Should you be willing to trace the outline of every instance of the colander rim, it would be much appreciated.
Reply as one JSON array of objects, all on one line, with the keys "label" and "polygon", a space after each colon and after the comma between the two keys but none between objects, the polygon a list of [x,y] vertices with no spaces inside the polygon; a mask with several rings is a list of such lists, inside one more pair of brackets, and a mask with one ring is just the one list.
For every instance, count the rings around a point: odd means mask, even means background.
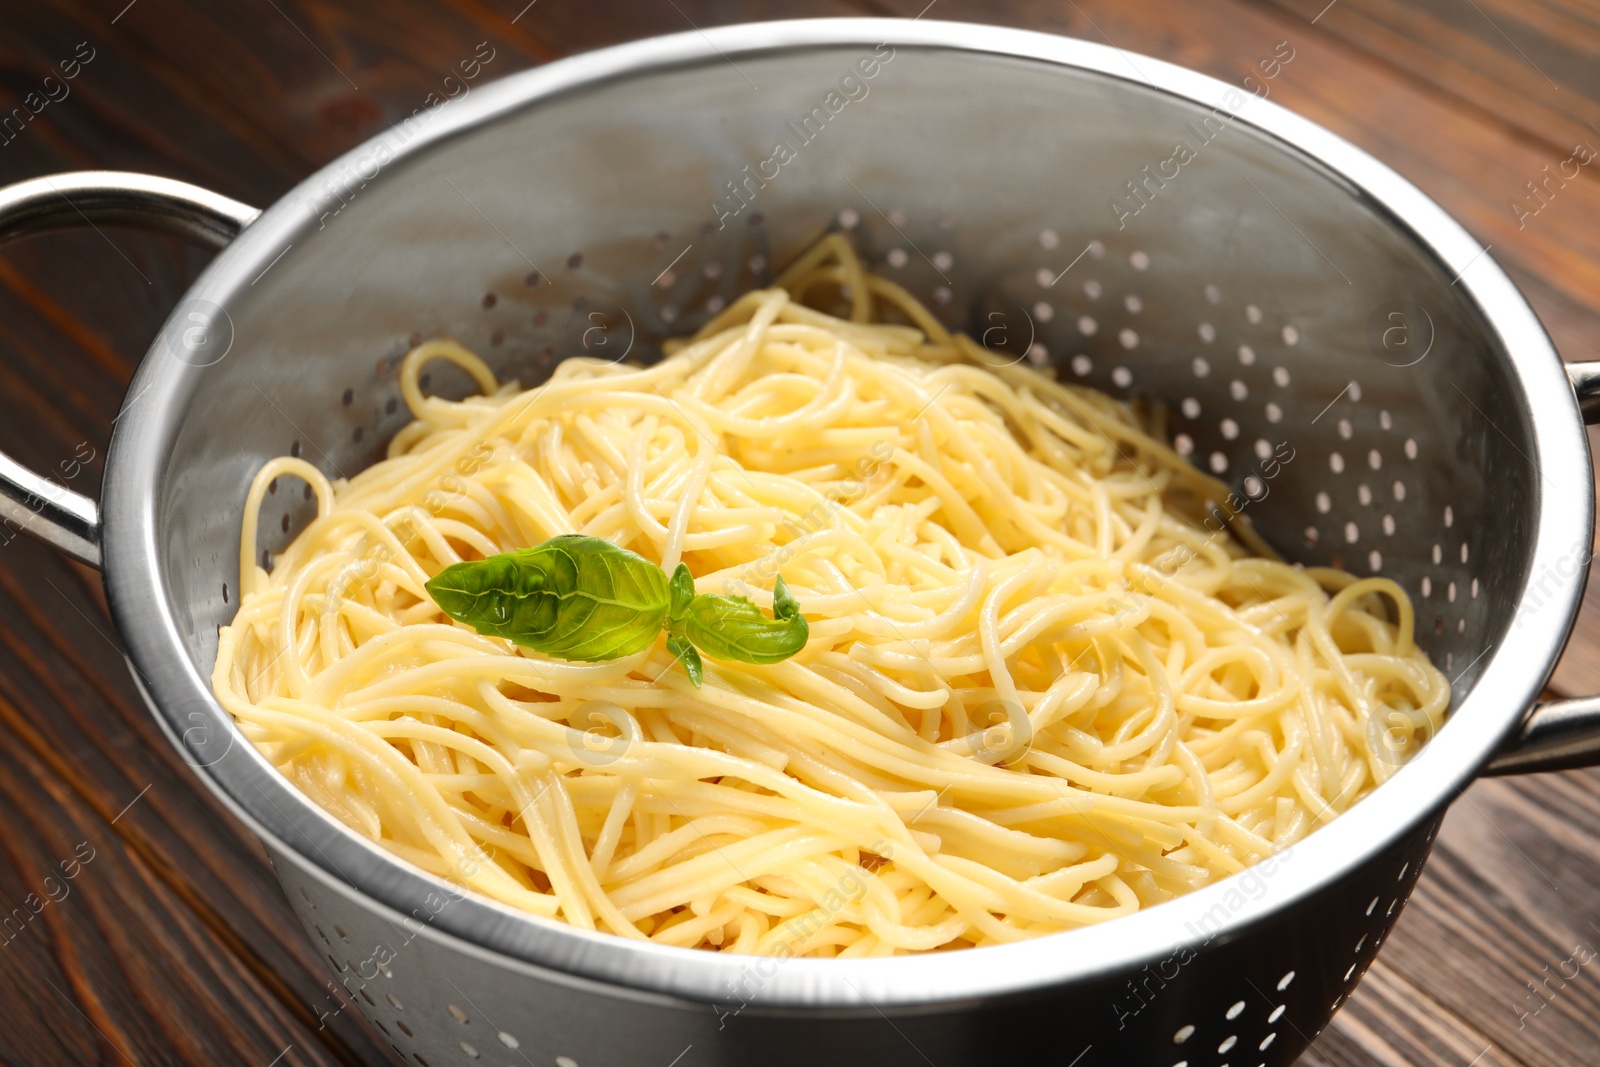
[{"label": "colander rim", "polygon": [[[1268,100],[1254,100],[1234,124],[1305,158],[1354,189],[1453,275],[1505,353],[1533,431],[1534,457],[1546,480],[1574,491],[1548,494],[1538,486],[1532,574],[1556,574],[1557,592],[1486,657],[1479,679],[1439,736],[1394,779],[1291,850],[1261,896],[1232,911],[1217,937],[1228,940],[1352,872],[1454,799],[1539,693],[1576,615],[1585,576],[1561,577],[1556,564],[1575,542],[1588,546],[1595,504],[1582,421],[1560,361],[1533,312],[1501,267],[1443,209],[1389,167],[1332,133]],[[171,607],[158,539],[162,472],[199,369],[171,360],[146,359],[127,395],[151,397],[119,419],[107,461],[103,511],[106,588],[140,690],[172,744],[189,757],[196,723],[225,733],[229,745],[219,758],[192,759],[207,787],[281,855],[332,889],[397,921],[446,885],[353,834],[292,787],[242,738],[211,694],[208,677],[191,665]],[[308,225],[306,210],[382,140],[398,160],[537,104],[617,81],[748,56],[877,45],[1034,61],[1214,108],[1237,87],[1173,64],[1096,43],[1031,31],[935,20],[827,18],[740,24],[653,38],[573,56],[481,86],[407,143],[383,133],[327,165],[276,202],[209,266],[186,295],[225,307]],[[1230,878],[1173,901],[1103,925],[1005,946],[883,960],[786,960],[748,999],[762,1006],[867,1010],[1021,994],[1142,965],[1193,941],[1194,924],[1234,887]],[[749,958],[650,945],[580,930],[468,895],[436,914],[422,936],[556,980],[644,997],[703,1003],[725,1001]],[[169,320],[151,344],[151,353],[176,344],[183,324]],[[381,175],[362,195],[382,196]]]}]

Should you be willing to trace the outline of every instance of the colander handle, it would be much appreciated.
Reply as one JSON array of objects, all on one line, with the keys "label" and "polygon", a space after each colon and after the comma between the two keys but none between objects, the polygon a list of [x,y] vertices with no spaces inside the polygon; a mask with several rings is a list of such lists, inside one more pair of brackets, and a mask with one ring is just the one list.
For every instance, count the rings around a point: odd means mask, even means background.
[{"label": "colander handle", "polygon": [[1483,772],[1486,776],[1493,776],[1563,770],[1600,765],[1600,697],[1584,697],[1545,702],[1534,707],[1526,716],[1516,732]]},{"label": "colander handle", "polygon": [[[1483,774],[1492,776],[1561,770],[1600,765],[1600,695],[1544,702],[1532,708],[1502,749],[1490,762]],[[1585,421],[1590,424],[1600,423],[1600,362],[1575,362],[1566,364],[1568,376]]]},{"label": "colander handle", "polygon": [[[87,171],[47,176],[0,188],[0,245],[21,236],[101,225],[130,226],[175,234],[212,247],[223,247],[260,214],[259,210],[194,185],[139,173]],[[99,512],[97,502],[31,470],[0,451],[0,532],[20,531],[98,569],[101,563]]]}]

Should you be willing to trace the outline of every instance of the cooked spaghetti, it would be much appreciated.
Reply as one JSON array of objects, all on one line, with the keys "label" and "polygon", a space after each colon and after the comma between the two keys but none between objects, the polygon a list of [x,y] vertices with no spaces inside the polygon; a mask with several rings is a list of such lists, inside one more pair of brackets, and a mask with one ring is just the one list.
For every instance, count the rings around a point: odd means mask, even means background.
[{"label": "cooked spaghetti", "polygon": [[[748,293],[649,368],[570,359],[533,390],[500,383],[478,357],[448,339],[416,346],[399,371],[413,419],[375,467],[337,483],[296,457],[269,461],[250,486],[241,538],[240,610],[221,634],[213,687],[246,736],[294,784],[353,830],[425,870],[538,916],[661,944],[781,955],[876,956],[1015,941],[1124,916],[1230,874],[1287,847],[1361,798],[1442,725],[1449,685],[1413,642],[1413,607],[1394,581],[1278,562],[1239,513],[1249,502],[1191,466],[1166,443],[1162,412],[1061,383],[947,331],[899,286],[866,272],[844,239],[829,237],[769,288]],[[695,688],[661,642],[628,658],[586,664],[545,657],[449,620],[423,587],[441,569],[573,533],[604,537],[670,570],[686,562],[700,592],[745,595],[768,610],[780,572],[811,626],[808,644],[790,660],[764,665],[706,660],[703,688]],[[258,509],[274,481],[309,482],[318,515],[266,570],[256,560]],[[465,369],[482,393],[457,402],[423,394],[419,373],[440,358]],[[1283,449],[1255,485],[1258,496],[1293,453]]]}]

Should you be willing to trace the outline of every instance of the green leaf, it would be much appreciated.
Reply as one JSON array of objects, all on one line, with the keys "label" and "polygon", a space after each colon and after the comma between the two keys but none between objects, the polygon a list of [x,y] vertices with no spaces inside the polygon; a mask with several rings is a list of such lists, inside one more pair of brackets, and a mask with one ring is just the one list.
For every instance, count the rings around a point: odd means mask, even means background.
[{"label": "green leaf", "polygon": [[789,592],[783,579],[780,574],[776,580],[774,591],[774,615],[781,620],[789,620],[801,617],[798,603]]},{"label": "green leaf", "polygon": [[670,599],[669,618],[674,623],[681,623],[686,614],[689,605],[696,595],[694,581],[686,564],[680,562],[670,580]]},{"label": "green leaf", "polygon": [[426,584],[429,593],[444,612],[482,634],[501,637],[543,653],[570,660],[601,661],[630,655],[649,648],[666,623],[671,602],[667,578],[659,565],[599,537],[564,534],[535,547],[450,566]]},{"label": "green leaf", "polygon": [[674,631],[678,630],[700,650],[714,658],[760,664],[776,663],[788,658],[805,646],[810,628],[780,576],[774,590],[774,604],[777,618],[770,619],[748,598],[703,594],[694,597],[681,620],[674,620]]},{"label": "green leaf", "polygon": [[691,682],[695,688],[701,688],[703,676],[703,665],[698,652],[685,638],[673,636],[667,640],[667,649],[676,659],[681,660]]}]

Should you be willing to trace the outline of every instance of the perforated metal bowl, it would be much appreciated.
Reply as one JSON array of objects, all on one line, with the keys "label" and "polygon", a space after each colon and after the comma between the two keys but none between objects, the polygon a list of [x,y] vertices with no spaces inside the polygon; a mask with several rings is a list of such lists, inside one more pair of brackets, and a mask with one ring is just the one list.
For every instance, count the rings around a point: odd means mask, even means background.
[{"label": "perforated metal bowl", "polygon": [[[392,129],[314,176],[264,214],[175,182],[113,174],[64,176],[0,190],[0,236],[94,220],[141,221],[230,242],[156,338],[115,427],[102,508],[0,459],[5,517],[103,570],[136,677],[158,719],[207,784],[263,837],[296,910],[352,998],[406,1062],[575,1064],[975,1064],[1000,1058],[1076,1065],[1287,1064],[1317,1035],[1369,964],[1415,881],[1447,802],[1500,751],[1498,768],[1532,769],[1590,760],[1598,731],[1592,702],[1571,702],[1526,715],[1564,642],[1582,590],[1594,512],[1579,400],[1595,393],[1596,367],[1564,369],[1526,303],[1480,245],[1422,194],[1364,152],[1248,92],[1158,61],[1044,35],[935,22],[827,21],[736,26],[614,47],[509,78]],[[406,418],[395,381],[396,359],[416,337],[451,333],[527,384],[575,353],[647,359],[833,226],[849,229],[866,256],[955,325],[1068,378],[1169,405],[1178,442],[1237,488],[1259,530],[1290,558],[1394,576],[1416,599],[1422,642],[1454,684],[1452,721],[1394,779],[1287,855],[1189,896],[1107,925],[1004,947],[894,960],[776,962],[657,947],[579,931],[453,891],[347,831],[286,784],[236,732],[209,692],[216,628],[233,614],[234,545],[247,482],[267,457],[295,451],[334,475],[362,468]],[[280,548],[312,511],[309,501],[280,492],[264,515],[262,552]],[[436,370],[435,390],[465,392],[467,382]],[[1260,460],[1293,453],[1272,478]]]}]

